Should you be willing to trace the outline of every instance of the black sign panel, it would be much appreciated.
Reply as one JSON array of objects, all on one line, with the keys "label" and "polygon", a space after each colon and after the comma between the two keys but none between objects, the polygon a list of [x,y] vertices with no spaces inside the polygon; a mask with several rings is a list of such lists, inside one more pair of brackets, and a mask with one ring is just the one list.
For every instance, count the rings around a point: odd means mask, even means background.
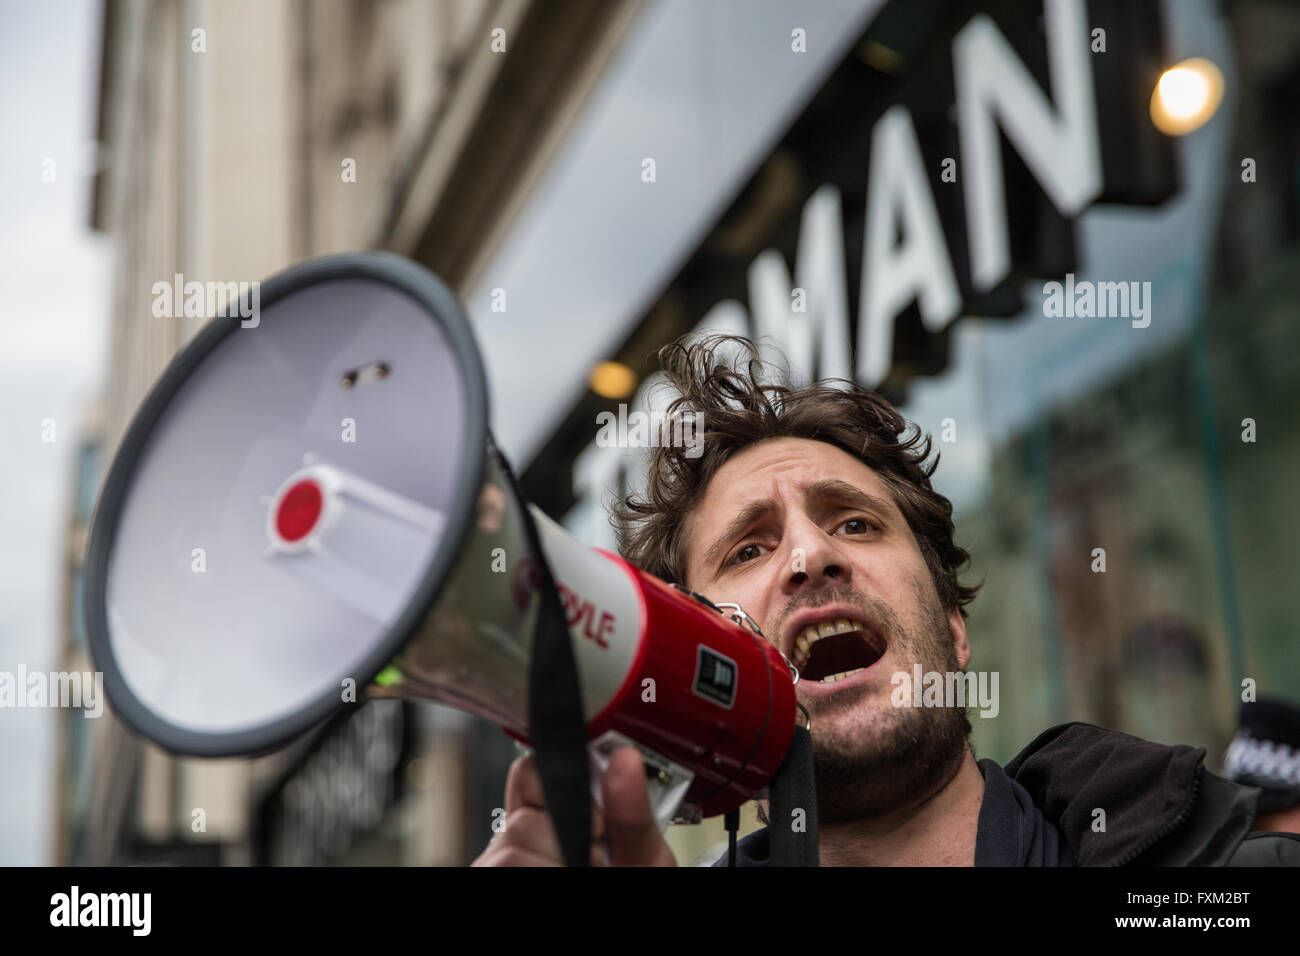
[{"label": "black sign panel", "polygon": [[[1023,310],[1018,286],[1027,278],[1057,279],[1078,267],[1073,215],[1062,213],[999,123],[1000,167],[1010,263],[995,285],[983,289],[973,278],[967,189],[972,164],[962,154],[954,41],[977,19],[990,22],[1041,95],[1058,108],[1063,91],[1054,88],[1048,16],[1069,13],[1074,27],[1071,50],[1085,46],[1096,119],[1095,141],[1102,180],[1091,202],[1157,204],[1176,193],[1177,181],[1171,142],[1148,120],[1148,100],[1165,62],[1158,0],[1074,0],[1045,9],[1044,0],[892,0],[876,16],[625,342],[615,357],[645,377],[654,371],[653,354],[660,345],[694,328],[717,303],[730,299],[750,306],[749,269],[757,256],[772,249],[796,272],[805,203],[823,186],[835,186],[840,202],[850,343],[861,343],[863,251],[874,131],[880,118],[896,106],[905,110],[914,134],[958,293],[960,314],[1010,318]],[[591,393],[578,402],[524,477],[529,497],[550,513],[564,513],[573,504],[570,477],[573,460],[593,440],[591,423],[614,404]],[[884,380],[867,383],[898,403],[912,376],[937,374],[948,365],[950,323],[937,332],[927,329],[915,300],[894,317]]]}]

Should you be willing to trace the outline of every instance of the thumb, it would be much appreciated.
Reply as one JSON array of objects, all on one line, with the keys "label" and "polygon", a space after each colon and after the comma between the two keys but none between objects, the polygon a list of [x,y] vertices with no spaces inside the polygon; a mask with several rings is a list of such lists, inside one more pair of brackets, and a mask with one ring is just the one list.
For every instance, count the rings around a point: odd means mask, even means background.
[{"label": "thumb", "polygon": [[604,813],[611,864],[617,866],[675,865],[675,859],[660,832],[651,808],[643,761],[639,752],[631,747],[622,747],[612,755],[603,781]]}]

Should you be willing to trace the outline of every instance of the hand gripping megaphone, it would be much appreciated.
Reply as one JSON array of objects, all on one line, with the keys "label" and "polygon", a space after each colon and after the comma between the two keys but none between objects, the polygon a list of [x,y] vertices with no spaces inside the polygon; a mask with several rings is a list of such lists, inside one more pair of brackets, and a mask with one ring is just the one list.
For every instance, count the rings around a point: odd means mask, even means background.
[{"label": "hand gripping megaphone", "polygon": [[[788,859],[816,863],[815,811],[805,727],[799,727],[795,669],[739,607],[713,604],[644,573],[616,555],[582,545],[522,498],[509,464],[490,438],[486,380],[468,321],[456,297],[436,278],[411,261],[380,252],[311,259],[261,283],[253,321],[246,301],[211,320],[160,376],[122,439],[96,507],[85,566],[84,609],[90,650],[116,712],[127,725],[172,752],[209,757],[258,754],[280,747],[338,711],[369,697],[431,698],[494,722],[536,752],[544,791],[568,863],[587,862],[593,773],[616,746],[630,743],[642,752],[658,824],[730,813],[767,789],[774,806],[800,798],[814,821]],[[775,827],[773,856],[789,837]]]}]

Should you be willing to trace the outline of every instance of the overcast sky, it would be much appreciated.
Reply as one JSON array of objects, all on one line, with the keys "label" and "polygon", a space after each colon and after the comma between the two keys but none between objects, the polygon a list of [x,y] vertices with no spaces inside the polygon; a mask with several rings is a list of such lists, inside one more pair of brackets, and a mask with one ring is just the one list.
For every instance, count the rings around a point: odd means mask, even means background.
[{"label": "overcast sky", "polygon": [[[93,235],[87,226],[98,59],[99,3],[94,0],[0,0],[0,287],[5,310],[0,321],[0,519],[0,671],[49,670],[57,666],[60,545],[71,492],[71,466],[80,422],[101,378],[107,317],[109,261],[106,240]],[[0,709],[0,864],[48,864],[57,711]],[[54,443],[42,443],[42,420],[54,419]],[[54,183],[42,182],[45,159],[54,159]]]}]

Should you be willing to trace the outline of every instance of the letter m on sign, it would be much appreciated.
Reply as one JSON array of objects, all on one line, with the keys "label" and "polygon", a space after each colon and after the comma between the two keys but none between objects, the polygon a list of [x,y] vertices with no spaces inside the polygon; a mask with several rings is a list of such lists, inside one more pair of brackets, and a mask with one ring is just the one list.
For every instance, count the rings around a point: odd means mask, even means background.
[{"label": "letter m on sign", "polygon": [[[820,378],[852,379],[848,306],[840,193],[834,186],[826,185],[814,192],[803,209],[793,283],[784,256],[773,248],[758,255],[748,269],[749,296],[756,338],[764,360],[776,360],[779,356],[767,354],[773,344],[788,358],[793,375],[808,382]],[[807,307],[801,311],[792,310],[792,292],[803,289]]]}]

